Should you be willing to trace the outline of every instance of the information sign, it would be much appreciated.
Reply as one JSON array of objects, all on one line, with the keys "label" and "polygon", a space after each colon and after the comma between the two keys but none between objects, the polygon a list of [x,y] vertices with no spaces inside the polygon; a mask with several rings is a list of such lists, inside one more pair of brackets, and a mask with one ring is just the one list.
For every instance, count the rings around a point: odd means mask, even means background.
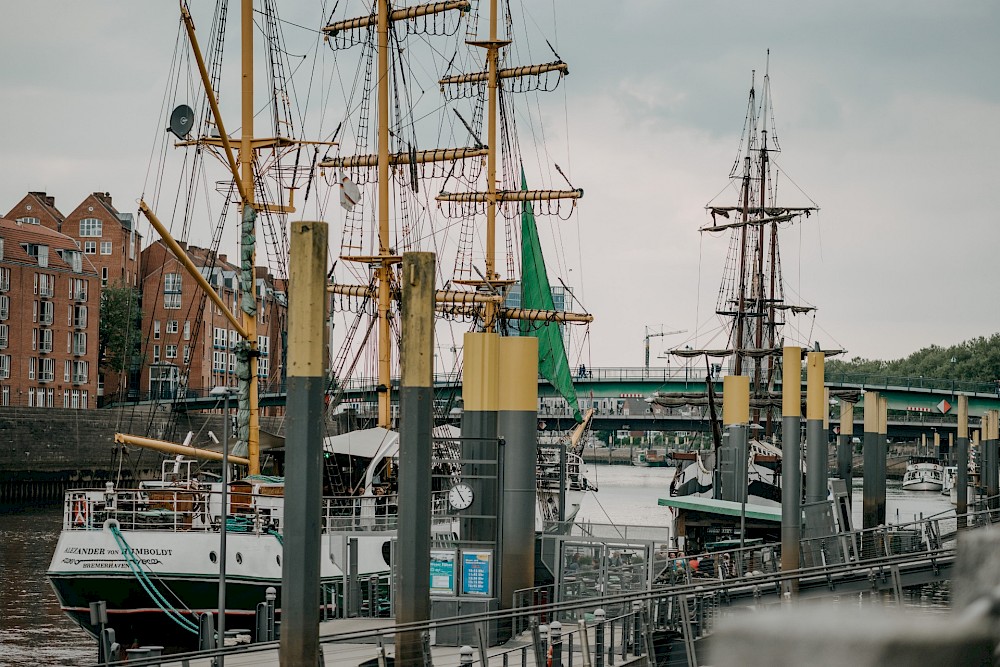
[{"label": "information sign", "polygon": [[491,577],[492,551],[470,551],[462,551],[462,593],[468,595],[491,596]]},{"label": "information sign", "polygon": [[455,595],[456,557],[455,550],[432,550],[430,562],[430,594]]}]

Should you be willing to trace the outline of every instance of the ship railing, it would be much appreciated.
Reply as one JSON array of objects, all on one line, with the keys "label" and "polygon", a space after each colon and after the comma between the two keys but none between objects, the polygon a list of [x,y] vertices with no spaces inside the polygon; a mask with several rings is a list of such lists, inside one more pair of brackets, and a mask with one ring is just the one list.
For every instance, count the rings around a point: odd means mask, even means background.
[{"label": "ship railing", "polygon": [[[325,497],[323,501],[323,529],[328,532],[390,532],[398,529],[398,496],[394,493],[380,495]],[[450,523],[452,519],[448,515],[447,492],[433,492],[431,504],[431,524]]]}]

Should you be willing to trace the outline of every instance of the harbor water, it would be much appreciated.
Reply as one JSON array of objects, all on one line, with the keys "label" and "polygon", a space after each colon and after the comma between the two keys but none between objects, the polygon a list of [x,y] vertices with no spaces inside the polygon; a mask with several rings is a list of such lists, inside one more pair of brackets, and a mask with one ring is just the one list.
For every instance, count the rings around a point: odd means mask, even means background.
[{"label": "harbor water", "polygon": [[[62,504],[39,506],[9,507],[0,509],[0,575],[4,584],[0,588],[0,667],[28,665],[71,665],[90,664],[96,661],[96,643],[60,612],[55,596],[44,576],[58,538],[62,516]],[[591,465],[588,474],[599,487],[599,493],[588,495],[582,503],[579,518],[588,522],[669,526],[669,509],[658,505],[659,498],[666,496],[673,473],[673,468]],[[946,496],[935,492],[905,492],[898,483],[890,481],[887,492],[887,510],[891,521],[908,521],[953,509]],[[944,610],[947,601],[947,591],[927,589],[910,592],[907,604]],[[855,502],[855,523],[860,526],[860,502]],[[856,500],[861,498],[861,482],[858,478],[854,492]]]}]

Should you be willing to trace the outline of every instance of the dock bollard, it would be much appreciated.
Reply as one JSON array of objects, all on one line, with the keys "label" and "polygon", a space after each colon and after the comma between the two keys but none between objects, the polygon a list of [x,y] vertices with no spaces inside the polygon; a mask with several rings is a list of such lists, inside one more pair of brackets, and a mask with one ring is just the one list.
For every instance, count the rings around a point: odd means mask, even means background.
[{"label": "dock bollard", "polygon": [[543,656],[548,655],[549,633],[550,629],[548,625],[544,624],[539,626],[539,633],[541,641],[541,647]]},{"label": "dock bollard", "polygon": [[473,657],[474,653],[472,647],[467,645],[463,645],[460,649],[459,653],[460,657],[460,665],[465,666],[471,666],[473,663]]},{"label": "dock bollard", "polygon": [[561,659],[562,655],[562,624],[558,621],[553,621],[550,626],[551,648],[551,657],[552,655],[551,665],[561,667],[562,663]]},{"label": "dock bollard", "polygon": [[632,605],[632,616],[633,636],[632,640],[633,648],[632,652],[634,656],[639,656],[643,655],[643,648],[641,632],[642,632],[640,614],[641,612],[642,602],[638,600],[633,600]]},{"label": "dock bollard", "polygon": [[599,608],[594,611],[595,625],[595,667],[604,667],[604,641],[605,631],[606,613],[603,608]]}]

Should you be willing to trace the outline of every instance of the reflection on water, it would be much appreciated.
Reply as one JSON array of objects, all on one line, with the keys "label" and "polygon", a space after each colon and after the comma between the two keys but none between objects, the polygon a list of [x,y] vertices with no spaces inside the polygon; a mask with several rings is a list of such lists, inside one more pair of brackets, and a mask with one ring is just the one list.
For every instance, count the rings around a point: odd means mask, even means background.
[{"label": "reflection on water", "polygon": [[60,611],[55,595],[46,579],[45,574],[58,538],[62,515],[62,505],[18,507],[0,507],[0,570],[3,584],[0,588],[0,667],[12,667],[26,665],[77,665],[97,661],[96,643]]}]

